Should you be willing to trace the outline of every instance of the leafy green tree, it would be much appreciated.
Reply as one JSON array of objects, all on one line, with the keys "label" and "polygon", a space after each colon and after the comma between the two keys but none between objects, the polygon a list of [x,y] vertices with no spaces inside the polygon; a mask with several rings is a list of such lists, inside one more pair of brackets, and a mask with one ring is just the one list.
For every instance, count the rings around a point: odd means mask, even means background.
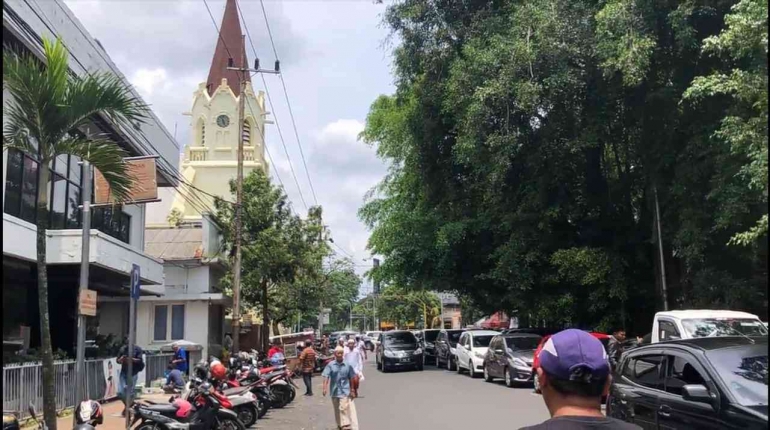
[{"label": "leafy green tree", "polygon": [[43,383],[44,419],[49,429],[56,430],[56,413],[53,358],[50,330],[46,252],[46,235],[48,216],[48,188],[50,177],[48,166],[58,155],[69,154],[88,161],[102,173],[117,201],[124,200],[129,194],[133,178],[128,174],[123,159],[127,154],[115,143],[102,135],[90,134],[86,126],[94,115],[102,114],[117,123],[135,123],[146,118],[147,109],[120,77],[107,73],[94,73],[84,77],[73,77],[68,66],[68,53],[61,42],[43,39],[44,63],[31,54],[16,55],[8,46],[3,49],[3,87],[12,97],[4,102],[3,148],[21,151],[35,159],[40,167],[37,182],[36,217],[37,277],[41,338],[41,354],[43,366]]},{"label": "leafy green tree", "polygon": [[[766,146],[766,118],[752,122],[753,132],[730,132],[733,141],[725,140],[726,118],[739,117],[746,125],[761,112],[760,89],[766,89],[766,49],[758,36],[768,23],[755,3],[730,10],[731,2],[713,1],[696,2],[621,0],[603,2],[555,0],[442,2],[433,0],[403,0],[389,5],[383,19],[394,35],[395,94],[374,100],[361,138],[391,164],[389,174],[369,195],[358,215],[373,230],[368,244],[373,253],[385,256],[382,266],[371,274],[374,279],[415,290],[456,291],[464,301],[485,314],[500,310],[538,324],[606,328],[626,324],[629,330],[647,333],[655,310],[663,308],[656,227],[660,223],[670,308],[703,304],[703,291],[711,300],[766,315],[766,244],[758,239],[753,247],[726,247],[760,219],[754,232],[762,238],[762,217],[766,215],[766,176],[759,161]],[[696,97],[700,76],[707,77],[731,67],[708,48],[725,31],[749,50],[730,51],[739,56],[742,70],[759,76],[741,89],[747,96],[720,95]],[[709,290],[709,276],[717,276],[724,290]],[[744,292],[735,296],[725,290],[735,287]],[[655,216],[656,202],[660,207],[660,221]],[[743,18],[728,18],[744,10]],[[738,23],[753,31],[738,31]]]}]

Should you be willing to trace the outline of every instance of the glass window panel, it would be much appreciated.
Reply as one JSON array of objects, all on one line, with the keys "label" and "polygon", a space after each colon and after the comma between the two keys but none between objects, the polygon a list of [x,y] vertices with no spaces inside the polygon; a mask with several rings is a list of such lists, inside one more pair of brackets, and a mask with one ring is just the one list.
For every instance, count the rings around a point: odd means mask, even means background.
[{"label": "glass window panel", "polygon": [[36,197],[37,181],[38,163],[30,158],[25,156],[23,166],[22,200],[20,219],[21,218],[34,224],[36,217]]},{"label": "glass window panel", "polygon": [[5,200],[4,205],[4,211],[9,214],[19,218],[20,211],[22,182],[22,174],[23,156],[20,151],[13,150],[9,150],[6,168]]},{"label": "glass window panel", "polygon": [[128,214],[122,213],[121,218],[120,233],[118,238],[125,243],[129,243],[131,217]]},{"label": "glass window panel", "polygon": [[184,335],[185,305],[172,305],[172,327],[171,340],[176,340],[183,339]]},{"label": "glass window panel", "polygon": [[54,166],[54,171],[59,174],[66,177],[68,173],[69,168],[68,167],[68,160],[69,156],[66,154],[61,154],[56,157],[56,162]]},{"label": "glass window panel", "polygon": [[112,226],[113,211],[111,207],[103,207],[103,216],[102,225],[100,231],[111,236],[112,236],[111,228]]},{"label": "glass window panel", "polygon": [[154,311],[154,335],[153,339],[157,341],[160,340],[166,340],[167,317],[168,307],[166,306],[155,306]]},{"label": "glass window panel", "polygon": [[109,234],[113,237],[119,239],[120,237],[121,226],[122,216],[122,211],[120,207],[116,207],[113,212],[112,217],[112,223],[110,229],[111,232]]},{"label": "glass window panel", "polygon": [[78,163],[82,160],[76,156],[70,156],[70,162],[68,179],[78,185],[82,187],[81,180],[81,176],[82,166]]},{"label": "glass window panel", "polygon": [[93,208],[92,210],[91,227],[92,229],[101,231],[103,223],[104,212],[104,208]]},{"label": "glass window panel", "polygon": [[80,198],[81,188],[70,183],[68,188],[67,209],[67,215],[66,228],[71,229],[81,228],[81,211],[78,206],[82,203]]},{"label": "glass window panel", "polygon": [[49,227],[52,229],[63,229],[65,225],[65,218],[67,190],[67,180],[62,176],[54,174],[52,178],[53,180],[53,186],[52,195],[49,196],[50,211],[51,222]]}]

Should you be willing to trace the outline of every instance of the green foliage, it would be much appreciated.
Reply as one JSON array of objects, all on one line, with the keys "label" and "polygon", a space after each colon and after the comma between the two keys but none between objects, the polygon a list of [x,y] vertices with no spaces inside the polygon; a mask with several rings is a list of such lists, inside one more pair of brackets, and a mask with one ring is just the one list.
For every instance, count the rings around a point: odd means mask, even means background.
[{"label": "green foliage", "polygon": [[[618,0],[603,2],[548,0],[484,2],[442,2],[431,0],[401,0],[388,7],[384,20],[398,42],[394,52],[396,92],[373,102],[361,139],[390,164],[389,174],[368,196],[358,215],[372,230],[368,247],[385,261],[370,277],[413,291],[456,291],[467,308],[486,313],[502,310],[532,324],[608,328],[622,324],[646,334],[654,311],[661,308],[653,190],[658,191],[670,307],[684,306],[710,274],[727,273],[744,292],[728,300],[733,307],[766,314],[766,246],[757,245],[766,237],[767,164],[766,59],[766,6],[744,0],[731,10],[729,2]],[[732,237],[756,246],[726,247]],[[715,303],[729,302],[708,293]]]},{"label": "green foliage", "polygon": [[[270,181],[263,171],[255,170],[246,177],[243,184],[242,253],[241,296],[245,306],[258,308],[271,324],[294,323],[298,315],[318,315],[321,301],[328,307],[338,311],[357,296],[360,280],[349,261],[335,260],[327,263],[332,252],[327,243],[329,234],[322,222],[322,208],[311,207],[305,220],[292,213],[286,195]],[[216,219],[218,224],[222,226],[223,244],[230,257],[234,257],[235,206],[218,199],[215,204],[217,210]],[[221,285],[231,293],[232,271],[229,271]],[[265,288],[267,292],[267,313],[264,308]],[[231,191],[235,193],[235,182],[231,181]]]}]

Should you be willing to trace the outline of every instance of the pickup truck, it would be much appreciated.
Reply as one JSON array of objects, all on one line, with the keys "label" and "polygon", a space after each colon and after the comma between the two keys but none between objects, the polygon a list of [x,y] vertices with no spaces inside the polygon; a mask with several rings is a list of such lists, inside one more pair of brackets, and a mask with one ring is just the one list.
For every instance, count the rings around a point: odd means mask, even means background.
[{"label": "pickup truck", "polygon": [[744,312],[723,310],[675,310],[655,313],[651,335],[651,344],[663,341],[704,337],[727,336],[759,336],[768,334],[767,328],[756,315]]}]

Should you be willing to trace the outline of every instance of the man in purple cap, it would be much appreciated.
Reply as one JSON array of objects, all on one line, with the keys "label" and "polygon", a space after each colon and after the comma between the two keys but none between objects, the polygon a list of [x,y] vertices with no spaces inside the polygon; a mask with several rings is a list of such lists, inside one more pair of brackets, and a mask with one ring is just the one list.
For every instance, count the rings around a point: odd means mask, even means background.
[{"label": "man in purple cap", "polygon": [[585,331],[574,329],[569,329],[560,332],[549,338],[543,346],[539,356],[540,365],[537,371],[543,398],[552,418],[540,424],[524,429],[592,429],[596,428],[607,429],[641,429],[636,425],[604,416],[601,410],[601,398],[608,393],[611,382],[610,367],[607,354],[601,342]]}]

